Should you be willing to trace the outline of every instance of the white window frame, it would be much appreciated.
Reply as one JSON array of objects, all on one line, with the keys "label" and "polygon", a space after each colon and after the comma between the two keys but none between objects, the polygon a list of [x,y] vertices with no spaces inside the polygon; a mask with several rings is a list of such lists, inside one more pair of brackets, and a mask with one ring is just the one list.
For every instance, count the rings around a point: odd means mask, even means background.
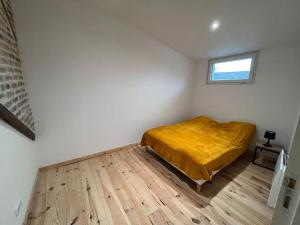
[{"label": "white window frame", "polygon": [[[219,58],[211,59],[209,60],[208,65],[207,83],[210,84],[249,84],[254,82],[255,75],[256,71],[257,61],[259,52],[257,51],[255,52],[251,52],[235,55],[228,56]],[[247,58],[252,58],[251,66],[250,71],[249,79],[245,80],[212,80],[212,69],[214,64],[216,63],[232,61],[237,60],[244,59]]]}]

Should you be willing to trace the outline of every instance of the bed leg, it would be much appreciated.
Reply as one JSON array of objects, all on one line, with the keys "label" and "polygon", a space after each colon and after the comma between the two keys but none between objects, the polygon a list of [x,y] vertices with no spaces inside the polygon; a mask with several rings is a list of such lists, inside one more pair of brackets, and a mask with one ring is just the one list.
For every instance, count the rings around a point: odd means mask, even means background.
[{"label": "bed leg", "polygon": [[201,192],[201,188],[203,186],[197,183],[196,184],[196,192],[199,193]]}]

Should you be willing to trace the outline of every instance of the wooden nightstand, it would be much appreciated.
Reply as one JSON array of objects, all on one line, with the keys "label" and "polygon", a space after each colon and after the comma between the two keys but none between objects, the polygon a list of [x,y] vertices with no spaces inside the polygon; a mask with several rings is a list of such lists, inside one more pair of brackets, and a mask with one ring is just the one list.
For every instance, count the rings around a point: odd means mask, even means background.
[{"label": "wooden nightstand", "polygon": [[283,148],[283,146],[276,144],[270,144],[273,146],[269,147],[265,146],[263,141],[260,141],[256,142],[255,152],[254,153],[252,163],[259,166],[272,170],[274,170],[274,168],[271,168],[266,166],[262,164],[259,164],[255,162],[256,158],[257,150],[260,150],[262,152],[264,151],[271,152],[278,155],[276,156],[278,156]]}]

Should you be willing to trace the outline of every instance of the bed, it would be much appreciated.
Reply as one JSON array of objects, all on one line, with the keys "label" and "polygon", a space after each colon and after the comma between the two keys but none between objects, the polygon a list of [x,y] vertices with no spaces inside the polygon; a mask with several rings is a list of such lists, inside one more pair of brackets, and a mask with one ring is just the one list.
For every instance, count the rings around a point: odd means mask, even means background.
[{"label": "bed", "polygon": [[246,151],[255,133],[256,126],[252,124],[244,122],[238,122],[234,121],[225,123],[220,123],[208,117],[201,116],[196,118],[172,125],[163,126],[147,130],[144,134],[141,141],[141,145],[147,147],[163,159],[184,173],[200,185],[206,181],[212,180],[213,175],[231,163]]}]

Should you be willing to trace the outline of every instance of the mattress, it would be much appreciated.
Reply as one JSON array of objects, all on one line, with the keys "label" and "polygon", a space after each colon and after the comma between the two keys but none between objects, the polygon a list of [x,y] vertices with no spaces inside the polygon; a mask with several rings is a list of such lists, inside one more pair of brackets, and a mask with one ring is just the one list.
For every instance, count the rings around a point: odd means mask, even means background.
[{"label": "mattress", "polygon": [[220,123],[208,117],[201,116],[196,118],[176,124],[159,127],[147,130],[144,134],[141,141],[141,145],[146,146],[150,146],[155,152],[155,153],[181,170],[187,175],[194,180],[211,180],[214,171],[220,170],[228,165],[235,160],[246,151],[255,133],[256,126],[250,123],[233,121],[225,123]]}]

